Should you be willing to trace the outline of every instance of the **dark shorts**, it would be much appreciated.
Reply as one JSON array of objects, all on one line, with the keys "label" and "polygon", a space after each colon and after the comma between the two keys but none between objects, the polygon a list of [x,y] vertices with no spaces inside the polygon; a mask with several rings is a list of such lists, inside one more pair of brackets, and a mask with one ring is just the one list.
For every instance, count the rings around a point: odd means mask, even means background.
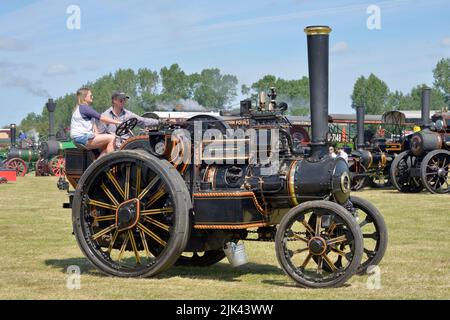
[{"label": "dark shorts", "polygon": [[74,142],[78,144],[85,145],[87,144],[88,140],[90,140],[94,138],[94,134],[91,132],[89,133],[87,133],[81,136],[78,136],[73,138]]}]

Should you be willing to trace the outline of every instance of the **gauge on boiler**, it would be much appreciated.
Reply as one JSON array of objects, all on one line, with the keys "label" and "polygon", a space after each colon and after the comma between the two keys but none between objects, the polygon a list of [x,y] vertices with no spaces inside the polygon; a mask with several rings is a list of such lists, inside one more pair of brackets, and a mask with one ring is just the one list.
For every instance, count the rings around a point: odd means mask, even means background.
[{"label": "gauge on boiler", "polygon": [[166,149],[165,144],[165,142],[163,141],[159,141],[161,142],[156,143],[155,148],[154,146],[155,151],[158,155],[162,155],[164,154]]}]

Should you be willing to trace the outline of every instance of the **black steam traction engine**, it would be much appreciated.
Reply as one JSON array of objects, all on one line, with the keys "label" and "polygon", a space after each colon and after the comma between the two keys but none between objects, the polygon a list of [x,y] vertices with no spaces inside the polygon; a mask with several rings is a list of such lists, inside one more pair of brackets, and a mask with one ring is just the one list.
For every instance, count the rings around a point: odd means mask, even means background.
[{"label": "black steam traction engine", "polygon": [[351,154],[349,158],[349,167],[352,179],[352,190],[356,191],[368,186],[375,188],[391,187],[390,170],[391,165],[397,154],[402,151],[401,135],[402,125],[404,128],[404,115],[397,111],[386,112],[383,116],[383,122],[391,127],[395,127],[394,132],[398,133],[397,138],[388,140],[384,137],[372,137],[370,141],[366,141],[364,132],[365,110],[364,106],[356,106],[356,121],[357,125],[356,148]]},{"label": "black steam traction engine", "polygon": [[432,193],[439,193],[441,194],[450,193],[450,114],[445,112],[440,112],[433,115],[431,121],[429,117],[430,111],[430,88],[423,88],[422,93],[422,130],[411,135],[405,142],[404,151],[397,156],[393,162],[391,168],[391,178],[394,185],[399,192],[412,193],[421,192],[424,187]]},{"label": "black steam traction engine", "polygon": [[[334,159],[327,156],[328,88],[328,36],[331,29],[327,27],[307,27],[311,102],[312,140],[309,151],[305,153],[293,148],[287,119],[283,115],[287,104],[272,104],[270,108],[252,107],[248,100],[241,103],[241,117],[249,120],[248,128],[242,127],[244,135],[231,134],[226,123],[221,121],[190,121],[182,125],[165,124],[157,131],[149,132],[147,145],[136,139],[122,146],[122,150],[106,155],[93,162],[92,152],[80,149],[66,150],[66,170],[69,181],[76,189],[70,198],[74,233],[82,251],[93,265],[105,274],[126,277],[148,277],[162,272],[173,265],[206,266],[214,264],[224,258],[223,245],[250,238],[251,233],[259,236],[256,240],[275,241],[276,255],[283,270],[302,287],[321,288],[341,285],[355,273],[364,273],[369,266],[379,264],[387,246],[387,232],[382,216],[373,205],[362,199],[350,195],[350,180],[348,167],[344,159]],[[118,127],[116,134],[120,135],[132,128],[136,121],[131,119]]]}]

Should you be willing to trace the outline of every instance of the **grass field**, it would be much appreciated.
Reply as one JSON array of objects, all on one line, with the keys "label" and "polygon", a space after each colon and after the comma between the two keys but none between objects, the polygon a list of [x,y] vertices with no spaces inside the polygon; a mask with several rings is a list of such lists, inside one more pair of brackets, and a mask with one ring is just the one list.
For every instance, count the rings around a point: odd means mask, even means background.
[{"label": "grass field", "polygon": [[[230,267],[226,259],[214,266],[206,268],[173,267],[159,277],[147,279],[123,279],[104,276],[91,266],[81,253],[71,232],[71,211],[62,207],[62,203],[67,201],[66,193],[56,189],[56,177],[35,177],[30,175],[12,183],[0,185],[0,299],[224,299],[450,299],[450,195],[413,194],[401,194],[392,190],[365,190],[357,195],[372,201],[384,215],[388,227],[389,237],[388,249],[381,265],[381,288],[373,291],[367,288],[368,276],[355,276],[343,287],[336,289],[310,290],[299,288],[285,275],[278,265],[273,243],[245,242],[250,264],[237,268]],[[71,265],[78,265],[81,269],[81,290],[69,290],[66,285],[68,278],[67,267]]]}]

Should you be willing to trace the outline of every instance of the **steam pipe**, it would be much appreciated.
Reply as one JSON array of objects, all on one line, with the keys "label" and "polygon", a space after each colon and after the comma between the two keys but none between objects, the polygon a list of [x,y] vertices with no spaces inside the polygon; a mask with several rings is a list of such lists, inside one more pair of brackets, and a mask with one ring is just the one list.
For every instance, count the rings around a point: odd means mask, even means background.
[{"label": "steam pipe", "polygon": [[15,148],[16,146],[16,124],[10,124],[10,134],[11,148]]},{"label": "steam pipe", "polygon": [[329,56],[329,34],[332,30],[327,26],[309,26],[304,29],[307,36],[309,75],[310,97],[311,131],[312,135],[311,140],[311,150],[313,158],[319,158],[326,155],[327,153],[328,116],[328,88]]},{"label": "steam pipe", "polygon": [[49,113],[49,127],[48,140],[51,141],[53,140],[54,141],[56,140],[55,129],[55,125],[54,110],[55,112],[56,105],[53,100],[54,99],[49,99],[47,103],[46,104],[47,109]]},{"label": "steam pipe", "polygon": [[425,86],[422,88],[421,107],[421,112],[422,128],[429,128],[431,125],[431,121],[429,116],[430,112],[430,104],[431,88]]},{"label": "steam pipe", "polygon": [[363,106],[356,106],[357,127],[357,146],[356,146],[358,150],[363,149],[365,145],[364,140],[364,131],[365,111],[365,107]]}]

